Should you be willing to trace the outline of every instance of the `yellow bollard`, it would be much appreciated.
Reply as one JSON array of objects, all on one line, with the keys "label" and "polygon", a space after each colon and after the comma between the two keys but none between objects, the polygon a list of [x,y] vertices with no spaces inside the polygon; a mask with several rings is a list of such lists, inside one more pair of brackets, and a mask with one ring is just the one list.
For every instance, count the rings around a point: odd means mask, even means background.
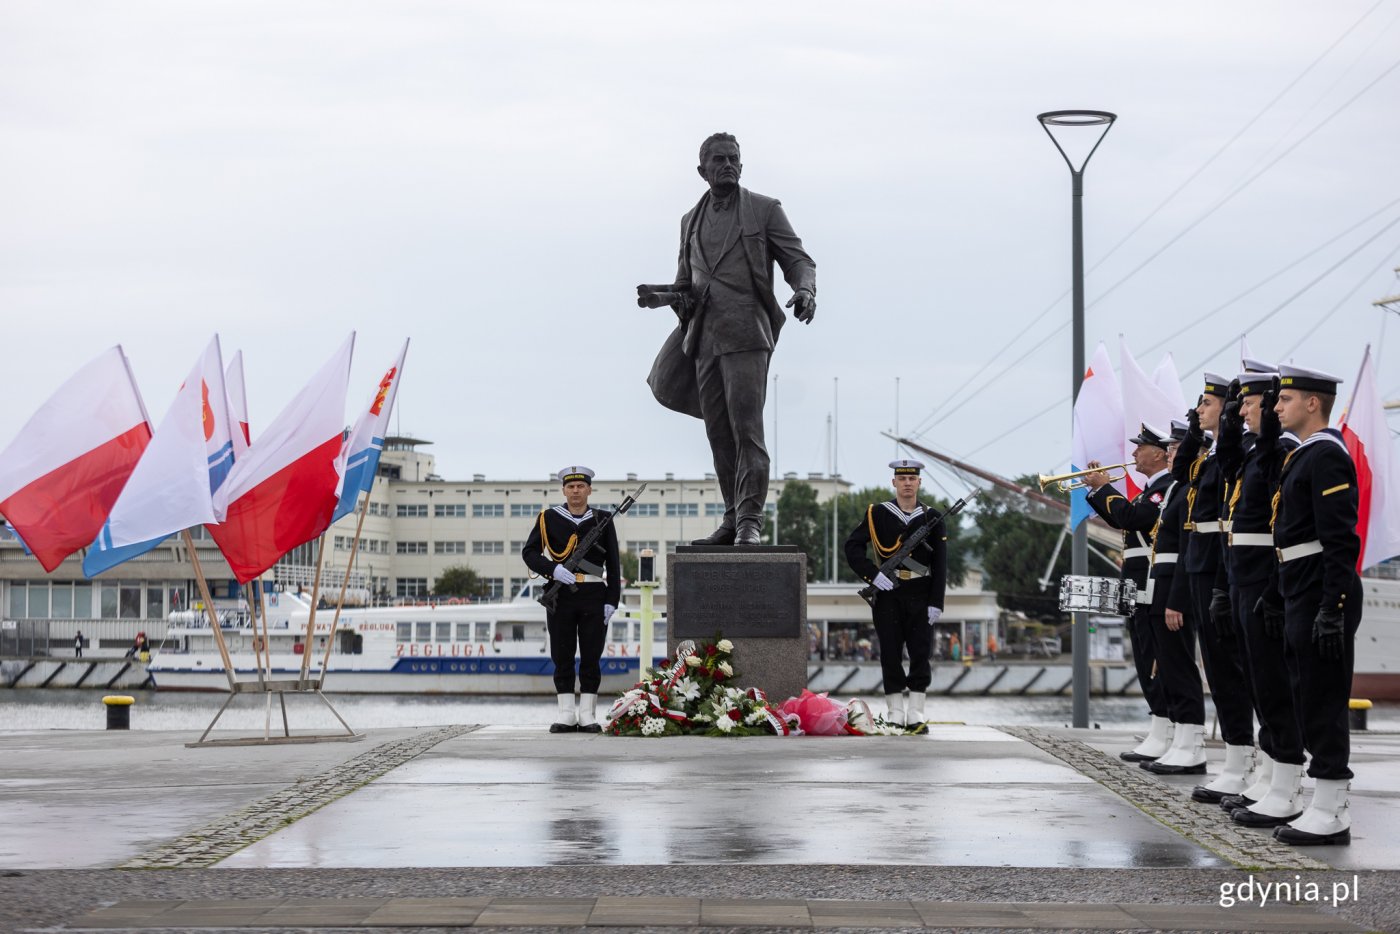
[{"label": "yellow bollard", "polygon": [[1354,731],[1367,731],[1367,712],[1373,705],[1369,699],[1349,699],[1349,707],[1350,729]]},{"label": "yellow bollard", "polygon": [[135,701],[134,697],[122,695],[109,695],[102,698],[107,711],[107,730],[128,730],[130,726],[130,710]]}]

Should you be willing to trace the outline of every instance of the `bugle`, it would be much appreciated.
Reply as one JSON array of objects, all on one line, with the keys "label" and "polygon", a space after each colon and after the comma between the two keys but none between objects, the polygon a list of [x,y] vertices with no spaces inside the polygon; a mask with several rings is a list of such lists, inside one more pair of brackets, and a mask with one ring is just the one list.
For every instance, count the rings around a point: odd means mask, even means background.
[{"label": "bugle", "polygon": [[1120,474],[1116,476],[1110,475],[1109,482],[1115,482],[1124,478],[1127,472],[1127,468],[1133,466],[1133,462],[1102,466],[1078,471],[1054,475],[1038,475],[1039,488],[1044,491],[1053,484],[1061,491],[1068,492],[1086,486],[1082,478],[1089,474],[1104,471],[1122,470]]}]

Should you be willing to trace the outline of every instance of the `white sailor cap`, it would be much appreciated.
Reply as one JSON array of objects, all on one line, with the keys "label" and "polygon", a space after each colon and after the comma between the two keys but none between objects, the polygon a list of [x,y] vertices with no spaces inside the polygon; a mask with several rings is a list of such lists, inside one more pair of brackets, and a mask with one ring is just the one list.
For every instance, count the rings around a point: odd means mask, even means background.
[{"label": "white sailor cap", "polygon": [[1268,390],[1278,377],[1278,373],[1273,371],[1247,371],[1236,377],[1240,384],[1240,396],[1244,397],[1253,394],[1260,394]]},{"label": "white sailor cap", "polygon": [[889,466],[893,469],[895,475],[911,475],[918,476],[925,466],[922,462],[912,459],[897,459],[890,462]]},{"label": "white sailor cap", "polygon": [[1171,421],[1171,442],[1179,442],[1184,440],[1189,429],[1189,423],[1182,419],[1173,418]]},{"label": "white sailor cap", "polygon": [[562,486],[578,480],[590,485],[595,473],[591,468],[575,465],[562,468],[558,473],[558,478]]},{"label": "white sailor cap", "polygon": [[1263,361],[1256,358],[1244,357],[1241,362],[1244,371],[1251,374],[1262,373],[1268,373],[1272,374],[1277,372],[1277,365]]},{"label": "white sailor cap", "polygon": [[1283,364],[1279,366],[1280,386],[1284,389],[1291,389],[1335,395],[1337,391],[1337,385],[1344,381],[1340,378],[1320,371]]},{"label": "white sailor cap", "polygon": [[1203,394],[1224,398],[1228,395],[1229,380],[1215,373],[1207,372],[1204,375],[1204,385]]},{"label": "white sailor cap", "polygon": [[1129,442],[1136,445],[1151,445],[1165,450],[1170,440],[1169,434],[1144,422],[1140,426],[1140,433],[1129,440]]}]

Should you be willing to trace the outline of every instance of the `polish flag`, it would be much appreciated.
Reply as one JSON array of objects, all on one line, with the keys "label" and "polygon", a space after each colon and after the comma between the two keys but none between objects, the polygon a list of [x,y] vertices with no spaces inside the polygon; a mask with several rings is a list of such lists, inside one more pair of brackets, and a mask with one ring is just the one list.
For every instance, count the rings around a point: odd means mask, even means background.
[{"label": "polish flag", "polygon": [[409,343],[407,339],[396,359],[382,377],[366,409],[357,420],[344,442],[344,478],[339,499],[332,521],[337,521],[355,510],[360,493],[371,491],[400,382]]},{"label": "polish flag", "polygon": [[[1071,461],[1072,471],[1084,470],[1090,460],[1109,465],[1119,463],[1123,448],[1123,398],[1105,346],[1101,341],[1095,351],[1074,404]],[[1071,529],[1094,513],[1087,501],[1087,490],[1080,488],[1071,493]],[[1121,490],[1121,481],[1113,484]]]},{"label": "polish flag", "polygon": [[236,463],[220,493],[227,504],[224,522],[208,527],[239,582],[245,584],[270,568],[288,551],[319,536],[328,526],[337,502],[346,399],[354,333],[277,418],[263,430],[244,458]]},{"label": "polish flag", "polygon": [[[1136,436],[1144,423],[1164,432],[1170,432],[1172,418],[1180,418],[1185,411],[1172,396],[1164,392],[1141,368],[1129,350],[1126,339],[1120,334],[1120,367],[1122,375],[1123,427],[1121,461],[1132,461],[1135,447],[1128,439]],[[1148,478],[1129,467],[1126,479],[1126,495],[1132,500],[1146,485]],[[1181,393],[1178,381],[1177,396]]]},{"label": "polish flag", "polygon": [[235,353],[228,366],[224,380],[228,398],[228,407],[231,417],[240,430],[232,432],[233,446],[235,461],[243,456],[251,442],[242,354],[240,350]]},{"label": "polish flag", "polygon": [[1357,471],[1359,502],[1357,532],[1361,541],[1360,571],[1400,554],[1400,459],[1396,458],[1374,374],[1374,366],[1368,344],[1353,391],[1352,399],[1340,419],[1339,426]]},{"label": "polish flag", "polygon": [[52,572],[69,555],[92,542],[150,440],[151,430],[140,396],[120,345],[103,353],[67,381],[34,414],[0,456],[0,511],[46,570]]},{"label": "polish flag", "polygon": [[90,578],[153,549],[172,534],[218,520],[212,497],[233,469],[233,446],[219,339],[214,337],[189,372],[103,525],[86,552],[83,563],[84,574]]}]

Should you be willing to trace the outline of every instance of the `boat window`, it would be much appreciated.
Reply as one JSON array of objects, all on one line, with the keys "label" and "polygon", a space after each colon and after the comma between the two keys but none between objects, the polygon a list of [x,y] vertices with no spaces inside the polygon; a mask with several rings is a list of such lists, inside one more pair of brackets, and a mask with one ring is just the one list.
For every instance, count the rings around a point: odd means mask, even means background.
[{"label": "boat window", "polygon": [[490,641],[490,623],[486,622],[477,622],[475,625],[475,641],[484,643]]},{"label": "boat window", "polygon": [[456,623],[456,641],[461,642],[471,642],[471,623]]},{"label": "boat window", "polygon": [[619,621],[611,623],[611,640],[615,642],[622,642],[626,641],[627,635],[627,623]]},{"label": "boat window", "polygon": [[667,642],[668,635],[667,632],[667,624],[663,621],[654,621],[653,628],[653,638],[656,643],[664,646]]},{"label": "boat window", "polygon": [[449,622],[442,622],[440,621],[436,623],[436,641],[440,643],[447,643],[452,641],[452,624]]},{"label": "boat window", "polygon": [[432,623],[429,621],[416,622],[416,642],[430,642],[432,639]]},{"label": "boat window", "polygon": [[524,641],[525,637],[525,625],[517,623],[518,624],[512,624],[512,640],[518,642]]},{"label": "boat window", "polygon": [[396,641],[403,643],[412,641],[412,622],[398,622],[396,625]]}]

